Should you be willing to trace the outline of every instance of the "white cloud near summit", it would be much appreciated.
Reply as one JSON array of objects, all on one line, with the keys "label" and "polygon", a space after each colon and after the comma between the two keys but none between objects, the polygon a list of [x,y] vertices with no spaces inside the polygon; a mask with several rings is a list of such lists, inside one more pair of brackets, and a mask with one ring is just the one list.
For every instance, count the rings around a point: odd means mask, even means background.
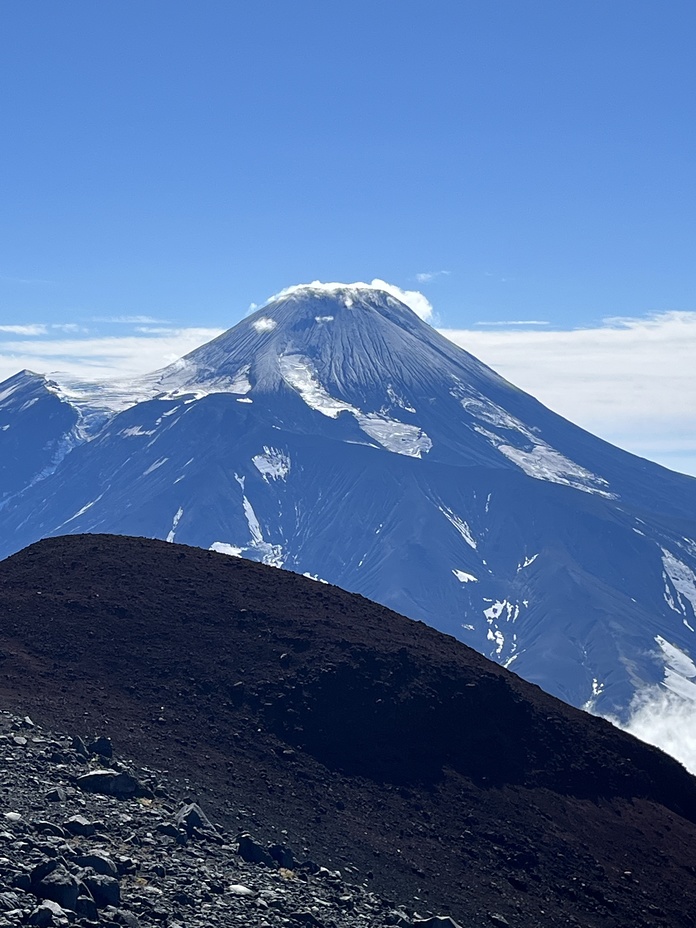
[{"label": "white cloud near summit", "polygon": [[406,290],[398,286],[379,279],[373,279],[371,283],[359,282],[350,283],[324,282],[316,280],[308,284],[296,285],[283,289],[266,300],[266,304],[290,295],[300,290],[309,289],[318,291],[333,292],[337,290],[348,290],[352,288],[381,290],[388,293],[409,307],[423,320],[430,321],[433,316],[433,309],[432,305],[425,295],[416,290]]},{"label": "white cloud near summit", "polygon": [[419,291],[415,290],[405,290],[395,285],[390,284],[379,279],[374,279],[370,285],[375,288],[386,291],[409,307],[422,319],[429,322],[433,316],[433,309],[432,305],[425,295]]}]

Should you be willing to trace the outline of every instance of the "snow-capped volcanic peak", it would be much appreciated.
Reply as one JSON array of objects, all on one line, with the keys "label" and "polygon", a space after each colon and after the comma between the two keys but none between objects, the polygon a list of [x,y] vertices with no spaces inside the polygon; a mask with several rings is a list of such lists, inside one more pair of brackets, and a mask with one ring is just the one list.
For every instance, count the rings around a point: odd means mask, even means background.
[{"label": "snow-capped volcanic peak", "polygon": [[[165,368],[127,384],[95,385],[93,391],[81,384],[67,384],[61,395],[79,409],[83,426],[100,426],[109,405],[114,413],[148,399],[173,400],[188,405],[214,394],[230,394],[239,404],[272,406],[286,428],[329,435],[336,440],[360,443],[405,456],[449,463],[489,464],[499,468],[517,468],[540,480],[571,486],[589,493],[611,495],[607,480],[576,457],[577,441],[557,443],[557,419],[468,353],[454,345],[423,320],[431,307],[420,293],[401,290],[381,281],[348,284],[315,282],[287,288],[228,331]],[[298,409],[297,398],[302,401],[305,415]]]},{"label": "snow-capped volcanic peak", "polygon": [[431,405],[435,397],[447,392],[453,377],[470,385],[475,397],[494,381],[500,388],[506,383],[474,358],[450,343],[392,294],[369,284],[313,284],[290,288],[213,341],[197,349],[155,376],[159,396],[191,402],[211,393],[232,393],[245,403],[270,400],[277,404],[283,396],[298,396],[308,408],[326,418],[353,417],[360,431],[351,439],[407,456],[421,457],[434,447],[429,428],[440,428],[421,407]]},{"label": "snow-capped volcanic peak", "polygon": [[413,407],[401,393],[415,387],[431,392],[442,376],[434,377],[434,371],[452,364],[468,378],[475,367],[478,379],[501,379],[441,336],[404,303],[390,293],[368,284],[313,284],[291,287],[222,335],[160,372],[157,379],[162,390],[238,392],[242,383],[252,398],[259,393],[274,393],[288,385],[286,358],[304,358],[321,388],[338,401],[362,408],[366,402],[379,404],[362,410],[366,413],[378,413],[381,406],[394,405],[386,385],[400,397],[403,411]]},{"label": "snow-capped volcanic peak", "polygon": [[[236,376],[238,362],[251,360],[257,371],[256,382],[271,386],[279,365],[267,361],[288,354],[305,354],[319,361],[324,350],[331,349],[329,372],[338,380],[351,371],[362,378],[370,375],[371,359],[377,356],[382,362],[385,355],[393,354],[405,338],[423,340],[431,335],[440,338],[411,308],[390,294],[371,285],[315,283],[290,287],[237,325],[206,345],[192,352],[179,362],[162,372],[165,381],[183,367],[198,371],[198,375]],[[361,358],[359,365],[355,359],[359,354]]]},{"label": "snow-capped volcanic peak", "polygon": [[410,295],[378,284],[314,284],[286,289],[225,333],[163,369],[126,384],[90,384],[23,373],[0,385],[0,557],[44,535],[104,531],[161,538],[252,558],[341,585],[432,623],[571,702],[624,713],[640,685],[672,684],[690,692],[696,678],[683,660],[678,680],[656,651],[657,635],[696,664],[696,482],[621,452],[557,416],[431,328]]}]

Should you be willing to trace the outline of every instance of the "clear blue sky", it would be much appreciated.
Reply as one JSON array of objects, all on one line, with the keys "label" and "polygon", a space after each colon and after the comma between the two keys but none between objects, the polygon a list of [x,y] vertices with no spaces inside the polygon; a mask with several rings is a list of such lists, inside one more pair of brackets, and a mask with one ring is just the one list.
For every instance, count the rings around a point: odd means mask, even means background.
[{"label": "clear blue sky", "polygon": [[232,325],[251,302],[301,280],[384,280],[414,288],[417,273],[449,271],[423,286],[445,326],[468,326],[480,320],[541,319],[568,328],[608,316],[695,309],[696,75],[694,46],[696,3],[677,0],[357,0],[341,4],[323,0],[122,0],[118,2],[9,0],[0,7],[0,72],[2,135],[0,150],[0,322],[73,321],[95,315],[152,315],[183,324]]},{"label": "clear blue sky", "polygon": [[454,339],[557,411],[610,441],[696,475],[696,69],[694,0],[317,0],[4,0],[0,10],[0,380],[24,367],[92,378],[118,376],[159,367],[239,321],[250,305],[300,281],[384,281],[426,294],[441,328],[460,330]]}]

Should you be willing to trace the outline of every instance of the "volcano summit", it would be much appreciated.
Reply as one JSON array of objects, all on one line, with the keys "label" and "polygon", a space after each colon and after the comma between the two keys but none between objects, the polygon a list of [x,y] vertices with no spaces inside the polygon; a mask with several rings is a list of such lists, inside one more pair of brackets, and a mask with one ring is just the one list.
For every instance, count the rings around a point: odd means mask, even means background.
[{"label": "volcano summit", "polygon": [[451,634],[567,702],[625,716],[636,692],[661,683],[684,699],[696,694],[696,481],[625,453],[564,420],[444,338],[389,293],[360,285],[313,285],[292,288],[217,338],[164,369],[127,384],[89,385],[22,372],[0,386],[0,557],[45,536],[92,531],[151,536],[264,561],[358,592]]}]

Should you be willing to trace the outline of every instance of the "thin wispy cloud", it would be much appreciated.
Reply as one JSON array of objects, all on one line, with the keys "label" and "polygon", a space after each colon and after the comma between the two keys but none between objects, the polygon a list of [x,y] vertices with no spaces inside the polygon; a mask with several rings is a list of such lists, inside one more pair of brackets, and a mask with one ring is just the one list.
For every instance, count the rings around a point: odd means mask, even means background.
[{"label": "thin wispy cloud", "polygon": [[45,324],[18,324],[14,325],[10,324],[8,325],[0,325],[0,333],[4,333],[22,336],[33,337],[47,334],[48,328]]},{"label": "thin wispy cloud", "polygon": [[428,283],[437,278],[443,276],[448,276],[451,272],[447,270],[440,270],[438,271],[433,271],[417,273],[414,277],[418,283]]},{"label": "thin wispy cloud", "polygon": [[130,324],[134,325],[141,324],[156,324],[169,325],[171,321],[167,319],[160,319],[145,315],[118,315],[120,316],[92,317],[88,321],[93,322],[113,324]]},{"label": "thin wispy cloud", "polygon": [[161,335],[159,336],[173,335],[182,330],[175,327],[144,325],[135,326],[134,331],[147,335]]},{"label": "thin wispy cloud", "polygon": [[73,323],[54,323],[49,327],[53,330],[62,332],[68,334],[88,333],[89,329],[87,327]]},{"label": "thin wispy cloud", "polygon": [[26,285],[49,285],[54,286],[55,282],[50,280],[39,278],[27,278],[16,276],[4,275],[0,275],[0,281],[11,283],[16,283]]},{"label": "thin wispy cloud", "polygon": [[500,327],[523,326],[545,326],[549,325],[549,322],[544,320],[512,320],[490,321],[482,321],[484,320],[473,323],[477,326],[488,327]]}]

